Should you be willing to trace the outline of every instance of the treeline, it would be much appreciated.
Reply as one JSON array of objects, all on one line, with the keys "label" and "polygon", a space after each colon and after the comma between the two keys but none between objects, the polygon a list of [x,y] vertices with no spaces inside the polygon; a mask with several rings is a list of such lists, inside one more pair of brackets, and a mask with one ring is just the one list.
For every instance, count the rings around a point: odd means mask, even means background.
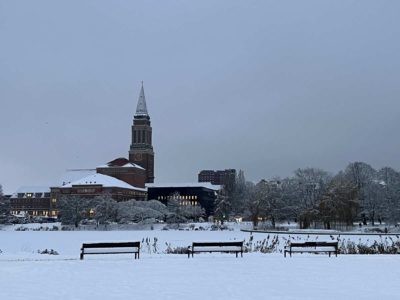
[{"label": "treeline", "polygon": [[84,198],[77,196],[70,196],[61,198],[58,204],[59,214],[59,218],[62,223],[68,225],[73,225],[77,228],[83,221],[91,219],[96,221],[97,225],[101,224],[105,225],[113,223],[123,224],[136,223],[153,223],[157,222],[178,223],[184,223],[190,221],[198,221],[201,217],[205,215],[204,209],[198,206],[187,205],[182,206],[175,200],[170,200],[167,206],[156,200],[142,201],[131,200],[119,202],[115,201],[110,195],[105,194],[91,199]]},{"label": "treeline", "polygon": [[301,228],[309,228],[317,224],[323,224],[324,228],[329,229],[335,224],[343,224],[351,226],[356,222],[365,225],[369,223],[373,225],[377,222],[384,222],[388,224],[397,224],[400,220],[400,173],[389,167],[376,170],[364,162],[355,162],[349,164],[345,169],[336,174],[331,174],[323,170],[315,168],[297,169],[292,177],[284,178],[274,178],[270,180],[262,180],[256,184],[246,181],[242,170],[234,181],[226,183],[218,195],[216,203],[215,216],[222,221],[228,220],[236,216],[240,216],[253,222],[255,228],[260,221],[269,221],[273,227],[280,221],[297,221]]}]

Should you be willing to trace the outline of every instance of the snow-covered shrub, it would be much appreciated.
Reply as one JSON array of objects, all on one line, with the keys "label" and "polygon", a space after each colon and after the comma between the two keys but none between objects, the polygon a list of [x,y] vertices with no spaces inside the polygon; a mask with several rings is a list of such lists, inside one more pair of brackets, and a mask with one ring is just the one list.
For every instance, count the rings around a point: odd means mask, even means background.
[{"label": "snow-covered shrub", "polygon": [[364,243],[360,241],[357,243],[353,241],[344,239],[344,240],[339,241],[339,253],[342,254],[400,254],[400,240],[395,240],[391,237],[385,237],[385,239],[380,239],[379,241],[375,240],[372,244],[369,244],[368,241]]},{"label": "snow-covered shrub", "polygon": [[36,251],[40,254],[56,255],[59,255],[59,253],[53,249],[47,250],[49,249],[45,249],[44,250],[40,250]]},{"label": "snow-covered shrub", "polygon": [[174,247],[170,244],[172,243],[166,243],[167,248],[166,249],[164,252],[167,254],[187,254],[188,252],[188,248],[186,247]]},{"label": "snow-covered shrub", "polygon": [[148,201],[144,201],[128,200],[130,201],[118,202],[118,223],[122,224],[129,223],[138,223],[148,219],[159,220],[163,220],[165,217],[166,209],[164,205],[155,200]]}]

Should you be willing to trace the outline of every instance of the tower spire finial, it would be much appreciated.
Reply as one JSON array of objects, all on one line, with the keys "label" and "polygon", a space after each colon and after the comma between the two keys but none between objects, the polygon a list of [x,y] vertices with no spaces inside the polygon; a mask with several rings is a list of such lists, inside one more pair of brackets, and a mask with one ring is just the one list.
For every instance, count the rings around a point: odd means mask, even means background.
[{"label": "tower spire finial", "polygon": [[141,81],[141,88],[137,105],[135,116],[148,116],[147,106],[146,103],[145,96],[144,92],[143,81]]}]

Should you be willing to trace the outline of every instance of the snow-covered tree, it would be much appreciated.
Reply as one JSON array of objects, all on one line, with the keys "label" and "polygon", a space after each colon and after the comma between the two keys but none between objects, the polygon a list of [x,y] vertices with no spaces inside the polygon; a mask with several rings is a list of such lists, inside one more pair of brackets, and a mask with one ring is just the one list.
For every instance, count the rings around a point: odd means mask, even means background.
[{"label": "snow-covered tree", "polygon": [[229,219],[229,214],[231,213],[232,209],[232,205],[229,197],[225,188],[223,188],[217,192],[217,196],[215,202],[214,217],[219,220],[220,220],[222,224],[223,222]]},{"label": "snow-covered tree", "polygon": [[117,220],[118,214],[118,205],[116,201],[109,194],[105,194],[105,195],[98,196],[94,198],[92,202],[94,207],[94,218],[97,222],[99,224],[106,224],[110,222],[114,222]]},{"label": "snow-covered tree", "polygon": [[189,220],[191,220],[198,221],[200,217],[206,216],[205,215],[205,211],[202,207],[197,205],[192,205],[191,204],[187,205],[181,206],[180,213],[180,215]]},{"label": "snow-covered tree", "polygon": [[227,196],[229,199],[228,199],[231,203],[231,212],[234,214],[240,214],[244,211],[245,207],[247,189],[245,176],[243,170],[239,170],[238,174],[236,178],[235,188],[230,198],[229,196],[229,192]]},{"label": "snow-covered tree", "polygon": [[321,198],[325,190],[326,185],[330,182],[331,176],[326,172],[320,169],[314,168],[307,168],[303,169],[299,169],[295,171],[294,181],[297,186],[298,208],[298,219],[300,223],[300,228],[308,228],[312,222],[318,219],[319,210],[318,210]]},{"label": "snow-covered tree", "polygon": [[367,219],[371,221],[373,226],[378,215],[382,213],[382,198],[381,193],[382,191],[381,186],[377,180],[378,176],[377,171],[367,164],[363,162],[354,162],[349,164],[346,168],[344,172],[345,176],[357,187],[358,191],[358,196],[360,200],[361,216],[365,225],[367,224]]},{"label": "snow-covered tree", "polygon": [[11,206],[10,199],[5,198],[3,194],[2,187],[0,184],[0,216],[6,216],[10,215]]},{"label": "snow-covered tree", "polygon": [[386,222],[390,223],[395,224],[400,221],[400,173],[389,167],[385,167],[378,171],[378,182],[381,188],[382,202],[382,215]]},{"label": "snow-covered tree", "polygon": [[61,197],[58,203],[59,213],[59,217],[60,221],[64,224],[70,225],[74,225],[75,227],[79,227],[79,222],[88,215],[89,211],[92,207],[92,203],[91,199],[88,199],[77,196],[65,196]]},{"label": "snow-covered tree", "polygon": [[126,223],[133,222],[135,223],[142,222],[149,219],[158,219],[162,220],[166,217],[164,211],[160,211],[155,209],[155,203],[153,202],[150,203],[146,201],[129,200],[129,201],[118,202],[118,221],[121,223]]}]

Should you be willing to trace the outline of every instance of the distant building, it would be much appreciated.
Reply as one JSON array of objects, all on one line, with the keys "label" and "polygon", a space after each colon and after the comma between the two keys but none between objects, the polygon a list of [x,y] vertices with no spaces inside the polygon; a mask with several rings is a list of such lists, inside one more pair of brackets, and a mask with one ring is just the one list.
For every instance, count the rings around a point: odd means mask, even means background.
[{"label": "distant building", "polygon": [[236,170],[234,169],[228,169],[224,170],[202,170],[198,175],[198,182],[209,182],[214,185],[225,185],[230,183],[234,183],[236,179]]},{"label": "distant building", "polygon": [[220,187],[215,185],[212,185],[208,183],[183,183],[181,184],[147,184],[148,196],[148,200],[157,200],[167,205],[169,200],[173,199],[177,201],[181,205],[191,205],[195,206],[198,205],[205,209],[207,217],[214,214],[214,205],[216,197],[216,194]]},{"label": "distant building", "polygon": [[10,198],[11,212],[13,215],[30,216],[53,217],[57,217],[58,213],[56,203],[57,202],[52,199],[49,187],[26,186],[19,188],[16,192],[12,194]]}]

